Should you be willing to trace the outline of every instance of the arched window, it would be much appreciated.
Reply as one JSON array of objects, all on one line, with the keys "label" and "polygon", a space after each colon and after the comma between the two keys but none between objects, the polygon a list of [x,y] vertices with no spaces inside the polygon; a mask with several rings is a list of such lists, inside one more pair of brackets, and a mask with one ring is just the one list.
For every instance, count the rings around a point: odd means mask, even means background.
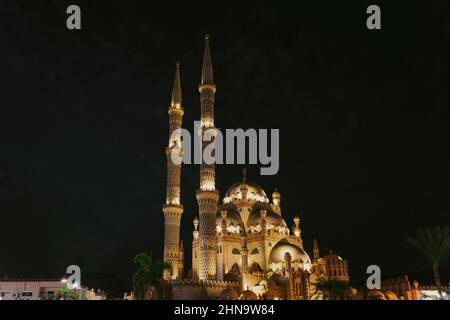
[{"label": "arched window", "polygon": [[232,266],[231,271],[233,273],[240,273],[239,267],[237,263],[236,263]]},{"label": "arched window", "polygon": [[262,272],[262,269],[258,263],[254,262],[253,262],[249,269],[250,272]]},{"label": "arched window", "polygon": [[254,248],[251,253],[251,255],[255,254],[259,254],[259,250],[256,248]]},{"label": "arched window", "polygon": [[240,253],[240,252],[237,248],[233,248],[232,253],[232,254],[236,254],[239,255]]}]

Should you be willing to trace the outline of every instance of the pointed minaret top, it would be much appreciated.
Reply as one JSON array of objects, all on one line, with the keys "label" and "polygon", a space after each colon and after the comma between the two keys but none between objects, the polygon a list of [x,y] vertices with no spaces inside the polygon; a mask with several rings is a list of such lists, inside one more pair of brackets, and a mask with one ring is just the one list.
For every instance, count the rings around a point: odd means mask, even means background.
[{"label": "pointed minaret top", "polygon": [[181,108],[182,105],[181,88],[180,73],[179,68],[180,64],[181,63],[177,62],[176,67],[175,77],[173,87],[172,96],[171,107],[174,108]]},{"label": "pointed minaret top", "polygon": [[314,236],[313,245],[313,256],[314,260],[319,260],[320,256],[318,243],[315,237]]},{"label": "pointed minaret top", "polygon": [[205,43],[204,56],[202,70],[202,74],[201,85],[214,85],[213,76],[213,70],[211,57],[209,43],[209,35],[205,35]]}]

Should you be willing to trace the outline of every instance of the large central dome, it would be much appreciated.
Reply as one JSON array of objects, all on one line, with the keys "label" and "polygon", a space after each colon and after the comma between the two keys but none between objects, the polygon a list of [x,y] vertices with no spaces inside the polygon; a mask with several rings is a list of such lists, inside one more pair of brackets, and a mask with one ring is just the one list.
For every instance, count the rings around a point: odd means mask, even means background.
[{"label": "large central dome", "polygon": [[246,191],[246,196],[247,200],[252,200],[267,203],[269,200],[264,190],[257,184],[250,181],[244,180],[245,181],[235,183],[229,187],[224,197],[224,203],[232,202],[234,200],[243,200],[243,195]]},{"label": "large central dome", "polygon": [[267,197],[265,191],[257,184],[253,182],[249,181],[244,181],[246,182],[237,182],[230,186],[227,191],[225,196],[231,196],[240,192],[242,187],[245,187],[245,183],[247,186],[248,193],[250,193],[257,194],[262,196]]},{"label": "large central dome", "polygon": [[231,187],[229,187],[223,199],[223,203],[229,203],[235,201],[249,200],[250,201],[257,201],[265,203],[270,202],[264,190],[257,184],[247,180],[246,177],[246,171],[244,168],[243,173],[243,181],[234,183]]}]

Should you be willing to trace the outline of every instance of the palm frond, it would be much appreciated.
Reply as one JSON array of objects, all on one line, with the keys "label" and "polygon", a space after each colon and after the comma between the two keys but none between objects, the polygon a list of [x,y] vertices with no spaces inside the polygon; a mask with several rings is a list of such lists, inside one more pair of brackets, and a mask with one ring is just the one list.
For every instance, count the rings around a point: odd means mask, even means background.
[{"label": "palm frond", "polygon": [[432,228],[419,228],[416,233],[416,237],[408,237],[405,239],[407,243],[418,249],[426,258],[430,262],[434,268],[437,268],[442,260],[450,253],[450,228],[446,226],[442,227],[437,226]]},{"label": "palm frond", "polygon": [[133,276],[133,291],[136,297],[136,299],[140,300],[148,298],[148,295],[152,287],[155,288],[157,297],[158,298],[162,297],[163,289],[159,282],[162,277],[164,271],[167,270],[172,274],[172,265],[168,263],[161,260],[153,261],[151,252],[149,256],[145,253],[138,253],[134,258],[134,262],[139,265],[139,269],[135,273]]},{"label": "palm frond", "polygon": [[135,256],[133,260],[137,264],[142,268],[145,268],[150,269],[151,267],[151,257],[145,253],[141,252],[136,255]]},{"label": "palm frond", "polygon": [[344,300],[351,297],[351,290],[348,282],[336,280],[326,280],[324,281],[319,281],[316,285],[316,293],[320,293],[326,298],[332,300],[340,299]]},{"label": "palm frond", "polygon": [[154,263],[153,268],[152,270],[159,276],[157,277],[161,277],[164,271],[169,271],[172,276],[173,270],[173,268],[171,264],[170,263],[159,260]]}]

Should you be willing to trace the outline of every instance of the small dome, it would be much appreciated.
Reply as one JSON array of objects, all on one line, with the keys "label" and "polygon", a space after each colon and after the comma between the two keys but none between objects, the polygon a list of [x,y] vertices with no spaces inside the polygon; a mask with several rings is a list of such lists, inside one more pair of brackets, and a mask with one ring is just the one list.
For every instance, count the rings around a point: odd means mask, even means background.
[{"label": "small dome", "polygon": [[330,250],[330,253],[325,255],[323,258],[327,261],[333,260],[340,261],[344,261],[341,257],[334,253]]},{"label": "small dome", "polygon": [[386,298],[384,294],[379,290],[377,289],[373,289],[368,292],[366,300],[386,300]]},{"label": "small dome", "polygon": [[289,254],[292,262],[301,262],[307,264],[311,264],[311,261],[308,255],[304,250],[297,246],[293,244],[288,242],[287,240],[283,239],[278,242],[272,249],[269,258],[269,263],[276,262],[285,261],[286,254]]},{"label": "small dome", "polygon": [[[266,210],[266,214],[265,219],[267,227],[268,226],[273,225],[277,226],[277,225],[285,227],[287,227],[287,226],[283,218],[279,215],[275,213],[270,210]],[[262,223],[262,217],[259,209],[255,209],[250,215],[248,219],[247,225],[250,226],[255,226]]]},{"label": "small dome", "polygon": [[258,300],[258,298],[256,294],[252,291],[250,290],[246,290],[242,292],[241,297],[242,300]]},{"label": "small dome", "polygon": [[221,300],[235,300],[239,298],[239,296],[235,289],[231,288],[226,288],[228,289],[225,289],[219,294],[218,299]]},{"label": "small dome", "polygon": [[[240,215],[237,211],[233,210],[226,210],[227,212],[226,217],[226,221],[228,226],[232,225],[236,227],[242,225],[242,220]],[[221,210],[219,210],[216,214],[216,224],[217,226],[221,226],[222,224],[222,217]]]},{"label": "small dome", "polygon": [[399,300],[398,296],[393,292],[392,291],[388,291],[384,293],[384,295],[387,299],[388,300]]},{"label": "small dome", "polygon": [[274,205],[279,206],[280,204],[281,196],[279,192],[278,192],[276,188],[275,190],[272,194],[272,198],[273,202]]},{"label": "small dome", "polygon": [[361,290],[358,290],[354,298],[354,300],[366,300],[366,292]]}]

